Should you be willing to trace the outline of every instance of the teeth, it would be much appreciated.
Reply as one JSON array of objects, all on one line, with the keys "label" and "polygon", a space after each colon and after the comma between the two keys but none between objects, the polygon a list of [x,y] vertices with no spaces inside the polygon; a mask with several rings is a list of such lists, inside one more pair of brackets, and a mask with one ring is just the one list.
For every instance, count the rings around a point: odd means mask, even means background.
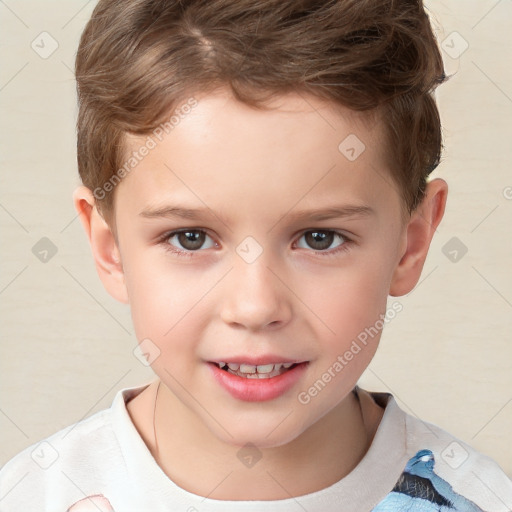
[{"label": "teeth", "polygon": [[259,374],[263,374],[270,373],[274,368],[274,366],[279,366],[281,365],[268,364],[266,365],[259,365],[256,367]]},{"label": "teeth", "polygon": [[242,373],[252,374],[256,373],[256,366],[252,365],[245,364],[241,364],[239,370]]},{"label": "teeth", "polygon": [[233,363],[228,363],[218,362],[220,369],[227,366],[226,370],[231,374],[246,378],[255,379],[262,379],[271,378],[282,374],[285,370],[290,368],[295,363],[283,363],[260,365],[256,366],[256,365]]},{"label": "teeth", "polygon": [[[255,366],[255,365],[232,363],[227,363],[228,368],[234,371],[239,371],[240,373],[251,374],[268,374],[272,372],[280,370],[283,367],[287,369],[291,367],[294,363],[282,363],[261,365]],[[222,362],[217,363],[221,369],[227,364]]]}]

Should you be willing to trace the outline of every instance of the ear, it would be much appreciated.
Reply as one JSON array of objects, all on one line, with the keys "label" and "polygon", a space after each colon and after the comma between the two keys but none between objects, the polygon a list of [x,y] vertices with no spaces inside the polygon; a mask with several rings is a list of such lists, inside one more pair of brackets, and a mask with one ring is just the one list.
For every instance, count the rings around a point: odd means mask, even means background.
[{"label": "ear", "polygon": [[120,252],[111,229],[97,210],[95,198],[90,189],[84,186],[80,186],[73,192],[73,202],[89,241],[98,274],[105,288],[111,296],[123,303],[129,303],[127,291],[125,284]]},{"label": "ear", "polygon": [[397,266],[392,276],[389,295],[394,296],[401,296],[410,292],[418,282],[427,256],[431,241],[436,229],[443,217],[447,198],[448,186],[444,180],[437,178],[428,183],[424,199],[413,213],[404,231],[403,245],[405,249]]}]

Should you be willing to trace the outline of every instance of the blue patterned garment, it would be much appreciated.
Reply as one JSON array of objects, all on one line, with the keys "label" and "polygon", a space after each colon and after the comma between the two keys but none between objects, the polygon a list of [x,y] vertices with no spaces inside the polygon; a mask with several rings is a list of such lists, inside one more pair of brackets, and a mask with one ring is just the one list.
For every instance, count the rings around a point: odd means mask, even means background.
[{"label": "blue patterned garment", "polygon": [[435,459],[431,450],[420,450],[410,459],[392,491],[371,512],[486,512],[464,497],[454,492],[450,484],[440,477],[434,471]]}]

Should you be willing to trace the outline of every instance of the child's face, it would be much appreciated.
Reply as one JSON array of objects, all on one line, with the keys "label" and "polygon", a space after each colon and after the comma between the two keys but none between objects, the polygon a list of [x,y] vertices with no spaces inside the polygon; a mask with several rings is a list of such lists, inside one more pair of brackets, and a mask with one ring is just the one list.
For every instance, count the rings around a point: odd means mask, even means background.
[{"label": "child's face", "polygon": [[[188,410],[190,421],[201,422],[220,439],[232,444],[279,445],[294,439],[346,397],[375,354],[381,331],[355,349],[353,343],[364,330],[381,326],[393,274],[404,250],[404,231],[400,219],[400,198],[384,164],[380,126],[367,124],[354,116],[342,116],[320,100],[293,95],[281,98],[279,111],[256,111],[221,94],[197,98],[198,104],[123,180],[116,191],[116,221],[120,254],[137,340],[150,339],[160,352],[151,367]],[[255,363],[254,357],[267,362],[305,362],[274,386],[269,380],[228,378],[227,388],[216,379],[223,372],[211,362]],[[318,220],[311,214],[296,218],[297,212],[350,206],[370,207],[369,212]],[[205,211],[192,218],[148,213],[177,207]],[[332,377],[317,393],[308,391],[329,369]],[[147,141],[145,137],[130,139],[130,153]],[[191,234],[186,237],[165,235],[185,227]],[[367,148],[354,160],[361,148],[354,134]],[[349,359],[343,355],[349,350],[354,356]]]}]

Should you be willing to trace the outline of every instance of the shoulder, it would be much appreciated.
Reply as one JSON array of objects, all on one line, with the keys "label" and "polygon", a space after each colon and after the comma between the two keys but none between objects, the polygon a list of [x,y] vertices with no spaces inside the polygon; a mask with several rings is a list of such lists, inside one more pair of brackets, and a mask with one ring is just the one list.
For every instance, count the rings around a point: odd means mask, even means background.
[{"label": "shoulder", "polygon": [[95,494],[94,490],[104,482],[106,475],[123,465],[122,457],[114,427],[115,418],[113,409],[116,403],[118,407],[123,399],[122,390],[117,393],[112,407],[98,412],[87,418],[73,424],[26,448],[5,464],[0,470],[0,500],[6,511],[21,505],[44,511],[61,505],[66,510],[69,505],[89,494]]},{"label": "shoulder", "polygon": [[470,510],[499,511],[512,511],[512,482],[499,465],[491,458],[479,452],[467,443],[456,437],[435,424],[422,420],[402,411],[406,427],[406,439],[407,451],[410,457],[403,474],[414,475],[418,478],[427,478],[432,482],[437,492],[444,492],[450,494],[453,499],[471,503],[478,507]]}]

